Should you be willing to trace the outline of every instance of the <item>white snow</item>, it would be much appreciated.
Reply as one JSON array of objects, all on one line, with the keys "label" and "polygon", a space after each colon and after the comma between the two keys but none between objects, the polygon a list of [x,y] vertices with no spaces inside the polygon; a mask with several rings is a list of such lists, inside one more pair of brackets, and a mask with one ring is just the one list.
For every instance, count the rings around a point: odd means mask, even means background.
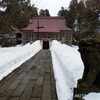
[{"label": "white snow", "polygon": [[0,7],[0,11],[5,12],[7,8],[8,7]]},{"label": "white snow", "polygon": [[29,43],[23,46],[12,47],[8,48],[0,48],[0,81],[2,79],[10,73],[15,69],[18,67],[27,60],[33,56],[41,50],[42,48],[40,41],[39,40],[31,44]]},{"label": "white snow", "polygon": [[52,58],[54,73],[55,78],[56,82],[56,86],[57,94],[59,100],[73,100],[73,91],[74,87],[77,87],[77,80],[81,79],[83,75],[84,67],[83,63],[81,59],[80,53],[78,51],[76,47],[72,47],[64,44],[62,44],[59,42],[55,40],[52,43],[51,47],[50,47]]},{"label": "white snow", "polygon": [[82,98],[85,100],[100,100],[100,93],[90,93]]}]

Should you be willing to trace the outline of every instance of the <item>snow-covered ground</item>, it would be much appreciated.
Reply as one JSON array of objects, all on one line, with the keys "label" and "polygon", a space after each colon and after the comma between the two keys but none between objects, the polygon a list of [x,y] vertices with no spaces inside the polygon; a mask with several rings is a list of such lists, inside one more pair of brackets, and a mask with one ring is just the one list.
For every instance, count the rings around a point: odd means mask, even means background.
[{"label": "snow-covered ground", "polygon": [[[52,60],[53,64],[54,74],[56,82],[56,86],[58,98],[60,100],[73,100],[73,88],[76,87],[77,87],[77,80],[83,77],[84,66],[80,56],[80,53],[78,51],[78,47],[76,46],[72,46],[72,47],[61,43],[57,41],[53,41],[50,45],[51,46],[50,48],[52,56]],[[0,80],[6,76],[23,63],[30,58],[40,51],[42,48],[41,42],[39,41],[37,41],[31,44],[29,43],[23,46],[20,45],[15,47],[5,48],[0,48]],[[100,93],[89,93],[88,95],[84,96],[84,99],[87,100],[100,100]]]},{"label": "snow-covered ground", "polygon": [[82,98],[85,100],[100,100],[100,93],[90,93]]},{"label": "snow-covered ground", "polygon": [[41,42],[39,41],[37,41],[31,44],[29,43],[23,46],[12,47],[8,48],[0,48],[0,80],[6,76],[10,73],[15,69],[18,67],[27,60],[33,56],[37,53],[42,49]]},{"label": "snow-covered ground", "polygon": [[56,86],[57,94],[59,100],[73,100],[73,91],[74,87],[77,87],[77,80],[81,79],[83,75],[84,70],[84,66],[82,61],[81,58],[80,54],[77,49],[78,49],[78,48],[71,46],[73,47],[67,46],[69,45],[62,44],[59,42],[54,40],[52,43],[51,47],[50,47],[52,58],[54,73],[55,78],[56,82]]}]

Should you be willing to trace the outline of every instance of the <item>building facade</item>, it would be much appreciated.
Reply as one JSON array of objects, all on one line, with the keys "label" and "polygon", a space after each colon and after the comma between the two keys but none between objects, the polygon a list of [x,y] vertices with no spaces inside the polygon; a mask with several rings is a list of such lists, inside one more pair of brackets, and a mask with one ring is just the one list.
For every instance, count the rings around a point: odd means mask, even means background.
[{"label": "building facade", "polygon": [[24,28],[21,29],[22,41],[24,43],[26,43],[31,41],[40,40],[46,41],[57,40],[64,42],[68,41],[72,41],[73,35],[73,31],[69,28],[66,26],[66,22],[64,18],[65,17],[33,17],[30,21],[28,26]]}]

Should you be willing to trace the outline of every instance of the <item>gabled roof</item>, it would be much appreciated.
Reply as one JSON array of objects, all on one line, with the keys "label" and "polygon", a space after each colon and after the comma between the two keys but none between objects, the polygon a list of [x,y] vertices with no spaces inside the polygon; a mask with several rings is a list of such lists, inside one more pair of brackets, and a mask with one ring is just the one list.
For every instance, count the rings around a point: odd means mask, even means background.
[{"label": "gabled roof", "polygon": [[64,17],[33,17],[30,21],[29,25],[27,27],[20,29],[23,31],[39,32],[58,32],[68,30],[72,30],[66,26],[66,22]]}]

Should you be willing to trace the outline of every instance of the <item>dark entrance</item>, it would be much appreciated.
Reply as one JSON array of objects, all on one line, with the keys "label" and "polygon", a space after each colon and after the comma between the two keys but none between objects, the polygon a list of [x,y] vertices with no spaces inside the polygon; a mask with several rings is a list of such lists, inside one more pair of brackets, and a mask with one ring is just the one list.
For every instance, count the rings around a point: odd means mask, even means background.
[{"label": "dark entrance", "polygon": [[17,44],[21,44],[22,42],[21,38],[22,40],[22,34],[21,33],[17,33],[16,36],[16,42]]},{"label": "dark entrance", "polygon": [[49,49],[49,41],[45,40],[47,41],[43,41],[43,49]]}]

